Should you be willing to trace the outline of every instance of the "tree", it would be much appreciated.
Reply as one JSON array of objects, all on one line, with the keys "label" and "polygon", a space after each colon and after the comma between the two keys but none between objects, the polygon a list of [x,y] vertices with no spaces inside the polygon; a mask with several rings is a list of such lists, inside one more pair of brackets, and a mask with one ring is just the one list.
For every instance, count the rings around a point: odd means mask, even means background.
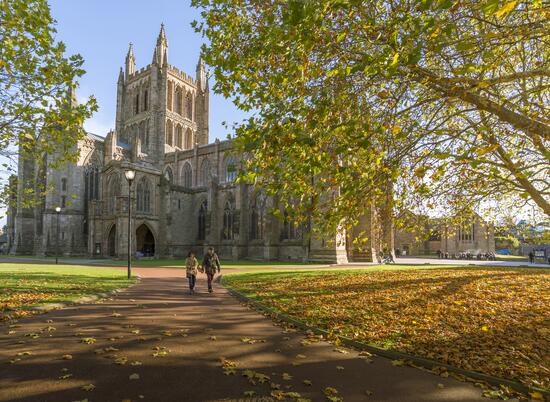
[{"label": "tree", "polygon": [[[17,159],[31,160],[38,164],[44,164],[44,154],[53,154],[57,156],[56,163],[61,164],[78,156],[74,151],[74,145],[85,135],[81,124],[98,108],[93,97],[83,104],[77,105],[73,97],[73,90],[77,85],[77,79],[85,73],[82,68],[83,60],[80,55],[65,57],[65,44],[54,39],[55,23],[46,0],[9,0],[0,2],[0,36],[1,40],[0,53],[0,154],[3,158],[4,174],[14,172]],[[19,200],[24,203],[31,203],[36,198],[34,192],[38,187],[32,183],[26,183],[26,193],[20,194]],[[8,204],[10,195],[10,186],[5,185],[2,200]]]},{"label": "tree", "polygon": [[237,128],[236,144],[250,155],[247,177],[284,199],[300,199],[304,202],[287,206],[298,214],[309,213],[325,231],[355,222],[373,200],[387,208],[416,208],[469,210],[478,203],[498,195],[518,198],[534,203],[550,216],[549,154],[550,128],[548,117],[550,77],[548,9],[540,0],[522,2],[514,1],[391,0],[383,1],[335,0],[254,1],[194,0],[193,5],[202,8],[203,22],[194,25],[210,42],[202,49],[206,62],[213,67],[216,91],[230,98],[243,110],[254,112],[253,117]]}]

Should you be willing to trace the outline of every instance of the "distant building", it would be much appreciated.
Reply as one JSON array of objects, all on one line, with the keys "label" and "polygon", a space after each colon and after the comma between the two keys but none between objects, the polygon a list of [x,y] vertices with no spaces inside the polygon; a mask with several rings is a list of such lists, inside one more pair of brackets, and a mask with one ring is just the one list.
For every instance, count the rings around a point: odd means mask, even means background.
[{"label": "distant building", "polygon": [[444,219],[431,220],[427,218],[417,220],[417,224],[421,229],[417,228],[414,232],[403,230],[396,230],[395,241],[395,248],[405,252],[408,255],[418,255],[435,254],[439,251],[453,255],[464,252],[470,252],[475,255],[479,253],[495,253],[495,247],[494,228],[492,224],[486,222],[477,214],[473,214],[470,218],[466,219],[462,224],[447,223]]}]

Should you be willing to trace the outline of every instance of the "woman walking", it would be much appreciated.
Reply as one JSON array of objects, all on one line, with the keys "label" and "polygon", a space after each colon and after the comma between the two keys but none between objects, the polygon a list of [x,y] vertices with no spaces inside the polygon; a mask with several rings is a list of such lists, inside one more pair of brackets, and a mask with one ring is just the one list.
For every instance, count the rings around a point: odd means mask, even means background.
[{"label": "woman walking", "polygon": [[188,254],[186,261],[186,275],[188,279],[189,283],[190,294],[194,294],[194,290],[196,282],[196,276],[198,275],[199,265],[198,261],[195,256],[195,255],[191,250]]}]

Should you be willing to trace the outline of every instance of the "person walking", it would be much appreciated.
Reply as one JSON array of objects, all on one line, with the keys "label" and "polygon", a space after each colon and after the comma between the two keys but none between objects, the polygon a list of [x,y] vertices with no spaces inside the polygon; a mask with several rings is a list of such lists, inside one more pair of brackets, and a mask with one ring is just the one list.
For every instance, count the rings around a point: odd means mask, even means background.
[{"label": "person walking", "polygon": [[209,247],[207,252],[203,260],[203,268],[207,276],[208,289],[209,293],[213,292],[212,286],[212,282],[217,271],[219,275],[221,267],[218,256],[214,251],[214,247]]},{"label": "person walking", "polygon": [[534,263],[534,252],[531,250],[528,255],[529,257],[529,263]]},{"label": "person walking", "polygon": [[200,268],[198,261],[195,256],[194,252],[190,251],[188,254],[186,261],[186,276],[189,282],[189,290],[190,294],[194,294],[194,291],[196,283],[196,277]]}]

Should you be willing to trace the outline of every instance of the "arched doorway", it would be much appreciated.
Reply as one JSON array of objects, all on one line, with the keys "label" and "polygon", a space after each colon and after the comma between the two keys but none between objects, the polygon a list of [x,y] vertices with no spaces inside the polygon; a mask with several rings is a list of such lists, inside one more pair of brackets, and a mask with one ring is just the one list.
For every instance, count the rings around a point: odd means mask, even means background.
[{"label": "arched doorway", "polygon": [[109,257],[110,256],[116,256],[116,225],[113,225],[109,233],[108,238],[108,246],[107,248]]},{"label": "arched doorway", "polygon": [[147,225],[143,224],[136,229],[136,251],[142,255],[146,257],[150,257],[154,256],[155,252],[155,240],[153,235],[151,231]]}]

